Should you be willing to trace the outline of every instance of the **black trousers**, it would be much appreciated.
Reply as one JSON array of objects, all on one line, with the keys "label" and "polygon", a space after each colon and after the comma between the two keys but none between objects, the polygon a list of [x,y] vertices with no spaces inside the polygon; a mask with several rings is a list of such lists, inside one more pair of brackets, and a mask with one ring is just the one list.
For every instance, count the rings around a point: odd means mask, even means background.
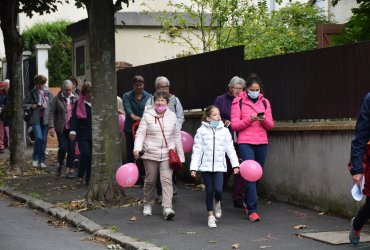
[{"label": "black trousers", "polygon": [[370,217],[370,197],[368,196],[366,196],[366,202],[360,209],[355,218],[353,222],[353,227],[357,232],[357,230],[361,230],[367,221]]}]

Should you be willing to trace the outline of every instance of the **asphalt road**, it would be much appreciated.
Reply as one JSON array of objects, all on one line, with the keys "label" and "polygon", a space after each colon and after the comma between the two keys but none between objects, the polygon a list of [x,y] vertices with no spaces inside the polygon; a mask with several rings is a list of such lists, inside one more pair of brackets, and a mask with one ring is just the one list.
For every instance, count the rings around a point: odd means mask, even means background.
[{"label": "asphalt road", "polygon": [[[95,250],[108,249],[103,245],[87,239],[92,236],[84,232],[74,232],[75,229],[70,227],[57,227],[50,223],[47,222],[54,219],[46,215],[42,212],[33,210],[28,207],[23,206],[19,206],[12,200],[0,196],[0,220],[1,224],[0,229],[0,250],[44,250],[48,249],[59,250],[67,250],[87,249]],[[8,207],[11,203],[16,205],[12,207]]]}]

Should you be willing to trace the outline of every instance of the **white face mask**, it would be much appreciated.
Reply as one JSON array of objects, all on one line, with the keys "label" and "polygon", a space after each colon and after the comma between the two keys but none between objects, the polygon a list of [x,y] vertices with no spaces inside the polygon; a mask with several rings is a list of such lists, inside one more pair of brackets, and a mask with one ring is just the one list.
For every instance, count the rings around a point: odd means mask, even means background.
[{"label": "white face mask", "polygon": [[257,99],[260,93],[259,89],[258,91],[252,91],[248,90],[248,96],[249,96],[253,99]]},{"label": "white face mask", "polygon": [[220,122],[220,121],[215,120],[211,120],[210,123],[211,126],[215,128],[217,128]]}]

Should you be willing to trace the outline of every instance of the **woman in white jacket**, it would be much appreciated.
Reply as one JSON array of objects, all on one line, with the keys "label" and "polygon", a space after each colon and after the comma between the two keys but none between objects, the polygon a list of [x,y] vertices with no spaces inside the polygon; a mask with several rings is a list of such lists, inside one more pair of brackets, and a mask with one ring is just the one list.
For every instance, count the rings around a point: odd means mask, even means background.
[{"label": "woman in white jacket", "polygon": [[196,177],[196,171],[200,171],[206,188],[206,203],[208,214],[208,227],[213,228],[217,227],[216,222],[217,222],[216,218],[220,218],[222,214],[220,202],[222,198],[223,182],[223,173],[227,171],[227,167],[225,153],[228,155],[235,174],[239,174],[239,163],[230,132],[224,125],[221,119],[220,113],[217,107],[212,105],[207,108],[202,118],[202,126],[197,131],[194,141],[193,152],[190,167],[192,177]]},{"label": "woman in white jacket", "polygon": [[[167,108],[168,101],[170,96],[166,91],[158,91],[154,93],[154,103],[153,107],[147,109],[143,115],[138,129],[136,133],[134,147],[134,157],[138,158],[141,151],[145,151],[142,157],[145,166],[144,195],[144,207],[143,212],[144,216],[152,215],[152,206],[155,200],[155,187],[158,171],[160,175],[160,179],[163,191],[163,198],[162,203],[164,219],[168,220],[174,217],[175,213],[172,207],[173,188],[172,183],[172,177],[173,171],[169,164],[169,149],[176,149],[181,161],[184,163],[185,159],[182,146],[180,130],[176,126],[177,121],[176,114]],[[164,136],[166,137],[167,143],[165,141]]]}]

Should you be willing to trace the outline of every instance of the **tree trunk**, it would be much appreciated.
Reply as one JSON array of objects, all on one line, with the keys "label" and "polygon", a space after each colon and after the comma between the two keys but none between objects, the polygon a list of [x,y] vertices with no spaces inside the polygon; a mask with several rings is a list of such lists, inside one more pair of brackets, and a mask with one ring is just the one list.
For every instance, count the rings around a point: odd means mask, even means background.
[{"label": "tree trunk", "polygon": [[117,103],[117,85],[115,67],[115,37],[114,14],[114,8],[113,1],[90,0],[88,4],[89,27],[90,57],[92,88],[92,136],[93,140],[92,165],[92,176],[89,188],[87,194],[87,201],[119,202],[124,196],[123,189],[115,182],[115,172],[121,164],[121,159],[120,142],[118,130]]},{"label": "tree trunk", "polygon": [[17,0],[2,1],[0,8],[0,15],[1,27],[4,38],[5,50],[7,61],[7,68],[10,81],[10,113],[11,121],[10,126],[11,130],[10,162],[10,171],[14,173],[19,174],[25,164],[25,149],[26,147],[24,139],[25,132],[23,125],[23,96],[22,73],[22,60],[23,44],[22,39],[16,28],[17,24],[18,2]]}]

